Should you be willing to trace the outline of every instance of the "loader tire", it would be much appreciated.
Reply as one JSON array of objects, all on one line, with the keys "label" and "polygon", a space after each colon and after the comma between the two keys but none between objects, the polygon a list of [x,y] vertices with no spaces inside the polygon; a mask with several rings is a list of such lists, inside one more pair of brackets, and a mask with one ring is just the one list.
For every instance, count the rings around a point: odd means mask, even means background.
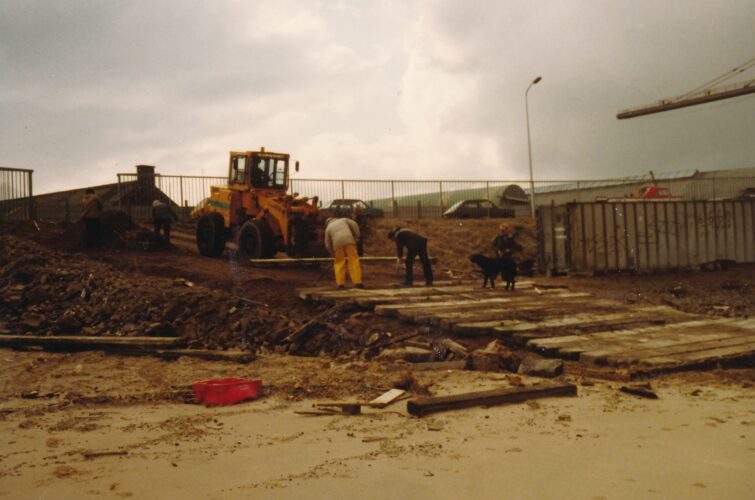
[{"label": "loader tire", "polygon": [[249,220],[242,225],[237,234],[237,241],[239,257],[245,261],[251,259],[264,259],[273,257],[275,253],[272,230],[266,222],[255,220]]},{"label": "loader tire", "polygon": [[208,213],[201,216],[197,224],[196,236],[198,251],[202,256],[215,257],[219,257],[223,252],[225,245],[225,230],[223,217],[217,213]]}]

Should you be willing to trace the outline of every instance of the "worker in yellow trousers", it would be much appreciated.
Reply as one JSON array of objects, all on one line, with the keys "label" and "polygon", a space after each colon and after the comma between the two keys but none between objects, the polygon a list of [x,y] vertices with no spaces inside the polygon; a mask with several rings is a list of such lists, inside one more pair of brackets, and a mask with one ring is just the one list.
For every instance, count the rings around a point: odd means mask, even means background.
[{"label": "worker in yellow trousers", "polygon": [[334,271],[337,288],[344,288],[346,272],[347,268],[352,283],[358,288],[365,288],[362,282],[361,269],[357,248],[357,242],[360,238],[360,231],[356,222],[348,218],[330,218],[326,220],[325,239],[325,246],[334,258]]}]

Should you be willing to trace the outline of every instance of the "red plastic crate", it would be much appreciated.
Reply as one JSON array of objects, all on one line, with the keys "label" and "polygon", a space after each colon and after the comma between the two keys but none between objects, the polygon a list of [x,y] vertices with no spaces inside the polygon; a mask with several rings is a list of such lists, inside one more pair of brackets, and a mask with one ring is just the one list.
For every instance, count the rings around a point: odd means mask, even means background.
[{"label": "red plastic crate", "polygon": [[235,378],[226,378],[222,379],[206,380],[192,383],[196,402],[204,403],[207,406],[228,405],[249,399],[255,399],[262,384],[262,380]]}]

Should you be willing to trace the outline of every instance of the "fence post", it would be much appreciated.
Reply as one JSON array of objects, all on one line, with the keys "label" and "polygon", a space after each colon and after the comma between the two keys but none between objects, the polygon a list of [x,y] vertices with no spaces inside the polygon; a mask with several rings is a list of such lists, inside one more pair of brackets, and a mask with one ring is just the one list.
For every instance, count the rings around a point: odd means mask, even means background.
[{"label": "fence post", "polygon": [[345,199],[345,193],[344,180],[341,180],[341,199]]},{"label": "fence post", "polygon": [[183,176],[179,176],[180,197],[179,207],[184,205],[184,199],[183,180]]},{"label": "fence post", "polygon": [[394,182],[392,179],[391,184],[391,196],[393,212],[393,218],[397,218],[397,204],[395,198],[395,191]]},{"label": "fence post", "polygon": [[442,184],[442,181],[439,181],[440,198],[441,216],[441,218],[444,211],[443,194]]},{"label": "fence post", "polygon": [[118,212],[122,211],[121,194],[121,174],[117,174],[117,185],[118,205]]},{"label": "fence post", "polygon": [[489,181],[486,181],[486,186],[487,200],[489,201],[491,200],[490,195],[490,188]]},{"label": "fence post", "polygon": [[27,173],[28,182],[29,198],[29,215],[30,219],[36,219],[36,215],[35,204],[33,194],[33,169]]}]

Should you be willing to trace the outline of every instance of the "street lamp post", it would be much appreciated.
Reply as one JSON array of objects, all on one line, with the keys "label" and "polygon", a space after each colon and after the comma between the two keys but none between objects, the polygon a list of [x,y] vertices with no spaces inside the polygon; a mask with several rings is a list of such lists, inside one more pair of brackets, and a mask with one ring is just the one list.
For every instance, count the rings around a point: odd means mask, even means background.
[{"label": "street lamp post", "polygon": [[526,120],[527,128],[528,151],[529,163],[530,189],[530,195],[531,215],[533,219],[535,216],[535,203],[534,199],[535,193],[533,172],[530,134],[530,130],[528,106],[528,93],[531,87],[541,81],[542,77],[538,76],[530,83],[526,90],[525,95]]}]

